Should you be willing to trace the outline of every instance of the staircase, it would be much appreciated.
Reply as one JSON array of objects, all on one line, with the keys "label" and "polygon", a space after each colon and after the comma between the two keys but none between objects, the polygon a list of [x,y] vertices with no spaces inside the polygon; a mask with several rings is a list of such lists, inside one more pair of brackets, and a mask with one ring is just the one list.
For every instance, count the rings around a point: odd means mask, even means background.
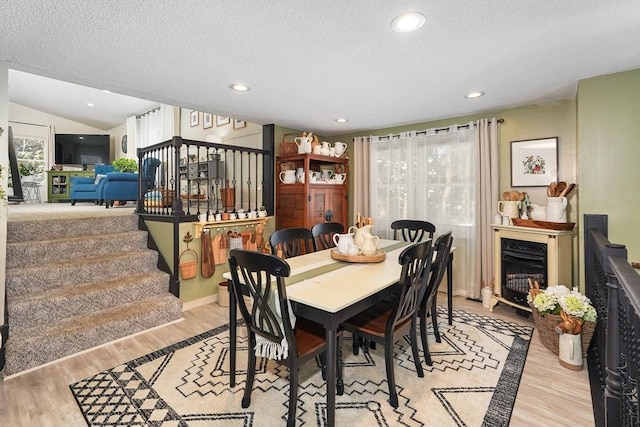
[{"label": "staircase", "polygon": [[8,221],[6,287],[9,335],[5,351],[5,377],[90,348],[182,318],[182,305],[179,299],[168,292],[169,275],[157,269],[158,253],[147,248],[147,232],[138,230],[138,217],[132,213],[127,215],[36,220],[32,219]]}]

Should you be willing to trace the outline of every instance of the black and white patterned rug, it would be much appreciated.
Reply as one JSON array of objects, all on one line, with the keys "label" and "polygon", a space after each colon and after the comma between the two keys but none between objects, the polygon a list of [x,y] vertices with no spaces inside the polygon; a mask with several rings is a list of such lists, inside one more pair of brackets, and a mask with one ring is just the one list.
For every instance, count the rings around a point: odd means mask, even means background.
[{"label": "black and white patterned rug", "polygon": [[[455,310],[453,326],[447,326],[445,309],[438,306],[442,341],[439,345],[430,333],[429,341],[433,367],[424,365],[425,377],[417,377],[407,337],[395,346],[395,373],[400,405],[396,410],[389,405],[384,362],[384,349],[379,345],[367,354],[360,352],[358,356],[351,354],[351,338],[348,333],[343,346],[345,393],[336,397],[336,425],[341,426],[508,426],[533,328],[476,314]],[[259,361],[250,408],[240,408],[244,385],[247,350],[244,327],[239,328],[237,385],[229,387],[228,358],[228,325],[224,325],[69,385],[88,424],[92,426],[272,426],[285,424],[287,413],[288,369],[272,361]],[[309,362],[301,370],[296,426],[325,426],[325,384],[315,363]]]}]

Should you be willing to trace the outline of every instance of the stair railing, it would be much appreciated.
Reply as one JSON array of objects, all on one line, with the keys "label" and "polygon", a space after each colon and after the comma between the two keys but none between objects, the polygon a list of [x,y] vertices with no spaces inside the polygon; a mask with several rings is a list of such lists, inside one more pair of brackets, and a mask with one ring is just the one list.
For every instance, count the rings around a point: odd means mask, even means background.
[{"label": "stair railing", "polygon": [[[263,206],[270,212],[274,212],[274,143],[272,125],[266,125],[263,132],[263,149],[252,148],[202,141],[189,140],[176,136],[169,140],[137,150],[139,169],[137,212],[141,219],[140,229],[147,229],[146,222],[152,221],[173,223],[173,260],[167,260],[160,254],[158,268],[171,274],[170,292],[179,297],[180,282],[177,268],[180,248],[179,224],[186,222],[196,222],[201,214],[211,218],[224,212],[237,212],[240,208],[246,211],[257,210]],[[157,244],[150,233],[148,247],[157,250]],[[157,165],[150,168],[146,166],[150,163]],[[151,162],[147,159],[158,159]]]}]

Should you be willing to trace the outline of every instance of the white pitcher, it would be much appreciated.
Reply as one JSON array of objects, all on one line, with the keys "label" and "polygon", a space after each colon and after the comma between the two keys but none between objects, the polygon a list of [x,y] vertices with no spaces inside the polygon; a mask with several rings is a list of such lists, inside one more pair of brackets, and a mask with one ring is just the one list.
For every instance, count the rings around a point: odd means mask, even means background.
[{"label": "white pitcher", "polygon": [[333,235],[333,241],[336,246],[338,250],[341,254],[349,254],[349,246],[354,245],[353,234],[351,233],[339,234],[337,233]]},{"label": "white pitcher", "polygon": [[295,183],[296,181],[296,170],[290,169],[292,170],[281,171],[279,175],[279,178],[282,183],[288,184]]},{"label": "white pitcher", "polygon": [[563,223],[567,222],[566,217],[567,197],[547,197],[547,211],[546,220],[550,222],[554,222]]},{"label": "white pitcher", "polygon": [[562,366],[568,369],[579,371],[583,369],[581,334],[574,334],[563,333],[559,335],[559,361]]},{"label": "white pitcher", "polygon": [[341,156],[346,150],[347,146],[345,143],[341,142],[335,142],[334,145],[336,151],[336,155],[339,156]]},{"label": "white pitcher", "polygon": [[520,214],[519,209],[520,211],[521,201],[498,201],[498,213],[504,217],[505,216],[512,218],[520,218]]},{"label": "white pitcher", "polygon": [[364,242],[361,248],[362,254],[366,256],[371,256],[377,254],[377,248],[379,241],[379,236],[374,236],[369,234],[364,236]]},{"label": "white pitcher", "polygon": [[298,147],[298,154],[306,154],[311,153],[312,149],[311,142],[311,138],[305,137],[296,137],[294,140]]},{"label": "white pitcher", "polygon": [[[364,243],[366,235],[367,236],[371,236],[371,234],[370,230],[372,229],[373,225],[364,225],[363,227],[359,228],[352,226],[352,227],[357,229],[355,231],[354,238],[354,242],[356,246],[361,247]],[[350,226],[349,230],[351,230]]]}]

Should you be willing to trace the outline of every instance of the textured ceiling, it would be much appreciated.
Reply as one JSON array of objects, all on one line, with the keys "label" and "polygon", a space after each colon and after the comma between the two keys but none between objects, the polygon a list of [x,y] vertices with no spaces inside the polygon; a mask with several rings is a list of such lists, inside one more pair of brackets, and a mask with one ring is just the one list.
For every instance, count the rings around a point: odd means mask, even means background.
[{"label": "textured ceiling", "polygon": [[[345,1],[254,0],[217,1],[179,0],[68,0],[64,1],[4,0],[0,10],[0,61],[7,61],[12,69],[129,96],[242,119],[259,124],[272,123],[329,135],[400,125],[574,97],[578,80],[640,67],[640,1],[482,1],[355,0]],[[10,101],[64,116],[75,100],[84,107],[89,100],[77,98],[71,89],[53,96],[46,90],[29,99],[30,84],[18,84],[12,75],[10,79]],[[426,15],[426,24],[415,33],[394,34],[389,25],[396,14],[416,10]],[[105,129],[124,123],[103,114],[91,123]],[[246,93],[233,92],[227,87],[234,82],[246,83],[253,89]],[[469,101],[463,96],[474,89],[487,92],[484,97]],[[137,112],[118,99],[127,115],[146,111],[147,103]],[[340,125],[333,119],[345,116],[349,121]],[[53,107],[36,104],[52,101]],[[100,102],[110,101],[103,95]]]}]

